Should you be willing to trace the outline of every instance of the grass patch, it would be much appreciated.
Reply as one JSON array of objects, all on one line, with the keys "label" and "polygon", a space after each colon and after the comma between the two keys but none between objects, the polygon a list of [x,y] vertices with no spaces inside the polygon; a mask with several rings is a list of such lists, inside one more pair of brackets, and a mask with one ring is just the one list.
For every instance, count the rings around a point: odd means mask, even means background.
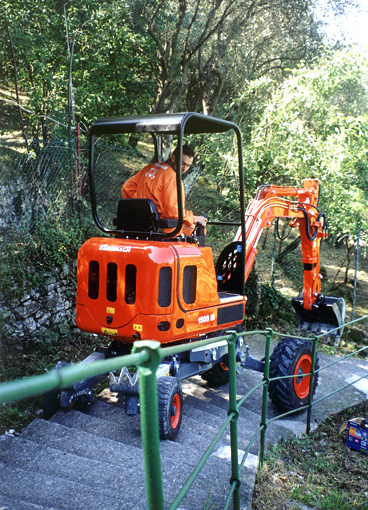
[{"label": "grass patch", "polygon": [[351,449],[346,446],[346,431],[339,433],[340,429],[348,420],[359,416],[368,417],[368,403],[365,402],[357,406],[349,408],[333,415],[317,427],[310,436],[294,437],[276,445],[267,452],[264,464],[257,476],[254,493],[252,510],[289,510],[302,508],[301,504],[321,510],[368,510],[368,457],[364,454]]}]

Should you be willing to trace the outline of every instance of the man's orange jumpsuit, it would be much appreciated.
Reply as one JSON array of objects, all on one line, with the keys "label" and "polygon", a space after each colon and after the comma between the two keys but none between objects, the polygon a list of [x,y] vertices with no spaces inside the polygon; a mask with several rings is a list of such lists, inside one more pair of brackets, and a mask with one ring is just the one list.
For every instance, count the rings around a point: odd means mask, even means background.
[{"label": "man's orange jumpsuit", "polygon": [[[147,198],[153,200],[162,219],[178,218],[178,212],[176,180],[176,173],[167,161],[163,163],[157,163],[149,164],[132,177],[123,185],[122,192],[123,198]],[[182,230],[186,235],[192,234],[195,226],[193,212],[184,209],[184,226]],[[182,191],[184,201],[184,185]]]}]

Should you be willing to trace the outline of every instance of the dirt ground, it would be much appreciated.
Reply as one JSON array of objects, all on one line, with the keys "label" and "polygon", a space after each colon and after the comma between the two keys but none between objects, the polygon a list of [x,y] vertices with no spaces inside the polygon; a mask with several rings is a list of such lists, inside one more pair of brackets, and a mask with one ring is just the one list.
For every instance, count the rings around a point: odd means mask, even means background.
[{"label": "dirt ground", "polygon": [[368,414],[368,403],[366,402],[355,408],[350,408],[333,415],[316,429],[310,437],[294,438],[274,447],[273,451],[269,452],[267,460],[257,475],[253,495],[252,510],[367,510],[368,506],[367,492],[368,482],[368,458],[365,454],[352,449],[346,446],[347,428],[348,421]]}]

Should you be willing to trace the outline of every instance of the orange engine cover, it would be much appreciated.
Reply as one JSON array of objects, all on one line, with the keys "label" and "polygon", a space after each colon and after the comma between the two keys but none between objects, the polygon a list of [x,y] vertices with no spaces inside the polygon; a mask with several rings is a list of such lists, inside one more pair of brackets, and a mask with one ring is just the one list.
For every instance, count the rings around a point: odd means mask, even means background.
[{"label": "orange engine cover", "polygon": [[80,329],[88,332],[106,335],[122,341],[131,343],[137,339],[150,339],[165,343],[181,340],[232,326],[243,321],[246,298],[242,296],[234,296],[230,299],[220,299],[218,292],[214,265],[211,248],[200,248],[195,245],[182,242],[159,242],[110,238],[92,238],[81,247],[78,257],[77,300],[77,324]]}]

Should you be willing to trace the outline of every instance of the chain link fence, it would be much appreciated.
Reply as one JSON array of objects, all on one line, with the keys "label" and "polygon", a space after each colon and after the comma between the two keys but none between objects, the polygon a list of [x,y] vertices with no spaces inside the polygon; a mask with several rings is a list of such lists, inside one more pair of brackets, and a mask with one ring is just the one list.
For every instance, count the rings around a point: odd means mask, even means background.
[{"label": "chain link fence", "polygon": [[10,229],[18,231],[32,231],[37,220],[55,212],[65,212],[70,213],[73,209],[73,204],[81,188],[80,181],[81,177],[77,171],[78,156],[75,142],[71,143],[58,141],[50,141],[46,143],[34,141],[27,147],[24,142],[18,141],[0,140],[0,230],[3,237]]}]

